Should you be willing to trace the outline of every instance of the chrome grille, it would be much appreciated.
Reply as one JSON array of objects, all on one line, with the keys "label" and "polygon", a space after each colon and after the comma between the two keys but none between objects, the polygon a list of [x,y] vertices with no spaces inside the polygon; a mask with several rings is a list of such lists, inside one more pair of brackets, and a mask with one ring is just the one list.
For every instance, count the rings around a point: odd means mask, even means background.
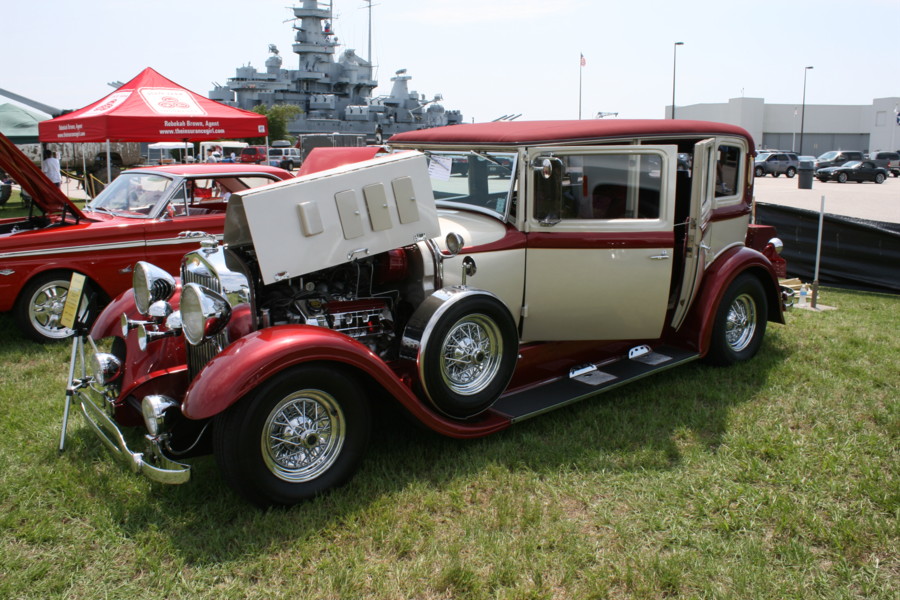
[{"label": "chrome grille", "polygon": [[[213,357],[223,348],[227,345],[227,337],[225,332],[221,332],[215,338],[205,341],[199,345],[186,344],[186,356],[189,375],[192,380]],[[182,284],[195,283],[220,293],[222,292],[222,285],[218,278],[204,259],[200,262],[192,262],[188,260],[194,253],[190,253],[182,265],[181,274]]]}]

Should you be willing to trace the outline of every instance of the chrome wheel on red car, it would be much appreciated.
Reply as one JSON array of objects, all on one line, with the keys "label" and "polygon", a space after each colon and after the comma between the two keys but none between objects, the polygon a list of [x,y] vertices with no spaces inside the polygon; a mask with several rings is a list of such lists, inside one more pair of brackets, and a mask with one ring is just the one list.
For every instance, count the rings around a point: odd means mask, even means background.
[{"label": "chrome wheel on red car", "polygon": [[[37,277],[24,288],[15,306],[15,319],[23,334],[35,341],[42,342],[56,341],[71,337],[73,330],[65,327],[60,323],[68,294],[70,280],[60,273],[48,273]],[[90,321],[88,302],[82,302],[77,318]]]},{"label": "chrome wheel on red car", "polygon": [[309,364],[288,369],[271,378],[216,418],[213,436],[213,451],[224,478],[241,496],[260,506],[292,505],[339,486],[349,480],[361,461],[369,436],[369,405],[364,393],[354,378],[334,367]]}]

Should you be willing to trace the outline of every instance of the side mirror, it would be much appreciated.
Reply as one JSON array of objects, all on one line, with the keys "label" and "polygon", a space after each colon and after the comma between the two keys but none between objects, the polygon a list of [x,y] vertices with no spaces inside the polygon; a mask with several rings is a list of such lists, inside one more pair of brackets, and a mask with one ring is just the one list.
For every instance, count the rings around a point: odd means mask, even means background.
[{"label": "side mirror", "polygon": [[532,169],[535,173],[534,182],[534,208],[533,212],[534,218],[538,220],[541,226],[552,226],[558,223],[560,219],[562,204],[562,179],[564,168],[562,160],[556,157],[536,157],[532,162]]}]

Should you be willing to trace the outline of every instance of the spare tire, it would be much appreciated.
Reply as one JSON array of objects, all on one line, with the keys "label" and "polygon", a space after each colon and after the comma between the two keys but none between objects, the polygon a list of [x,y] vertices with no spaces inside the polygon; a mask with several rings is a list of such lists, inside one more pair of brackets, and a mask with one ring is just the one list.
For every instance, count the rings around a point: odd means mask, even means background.
[{"label": "spare tire", "polygon": [[463,419],[474,416],[489,408],[506,388],[513,374],[518,354],[518,334],[515,322],[505,305],[493,295],[483,291],[459,288],[438,291],[424,303],[411,320],[403,343],[409,347],[410,341],[418,351],[415,356],[422,386],[429,400],[439,412],[451,417]]}]

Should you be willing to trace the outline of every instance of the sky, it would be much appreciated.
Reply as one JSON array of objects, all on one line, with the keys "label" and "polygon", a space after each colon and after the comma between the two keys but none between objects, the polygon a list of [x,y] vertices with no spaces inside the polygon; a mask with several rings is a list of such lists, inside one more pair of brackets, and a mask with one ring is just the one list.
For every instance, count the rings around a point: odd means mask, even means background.
[{"label": "sky", "polygon": [[[900,96],[897,37],[900,32],[900,0],[736,2],[726,0],[611,2],[589,0],[374,0],[372,10],[372,58],[377,67],[375,95],[389,93],[394,72],[407,68],[410,90],[431,98],[441,93],[443,107],[461,111],[466,122],[490,121],[506,115],[521,114],[521,120],[593,118],[598,112],[617,113],[619,118],[663,118],[672,100],[674,66],[676,106],[723,102],[740,97],[763,98],[769,104],[801,104],[806,73],[806,104],[867,105],[875,98]],[[296,69],[290,6],[302,4],[288,0],[81,0],[35,0],[17,3],[16,12],[7,15],[0,40],[0,88],[61,109],[80,109],[113,91],[107,82],[128,81],[148,66],[188,89],[207,96],[215,82],[223,84],[244,64],[263,71],[269,43],[278,46],[286,68]],[[343,49],[353,49],[364,58],[368,57],[368,0],[334,0],[334,29]]]}]

